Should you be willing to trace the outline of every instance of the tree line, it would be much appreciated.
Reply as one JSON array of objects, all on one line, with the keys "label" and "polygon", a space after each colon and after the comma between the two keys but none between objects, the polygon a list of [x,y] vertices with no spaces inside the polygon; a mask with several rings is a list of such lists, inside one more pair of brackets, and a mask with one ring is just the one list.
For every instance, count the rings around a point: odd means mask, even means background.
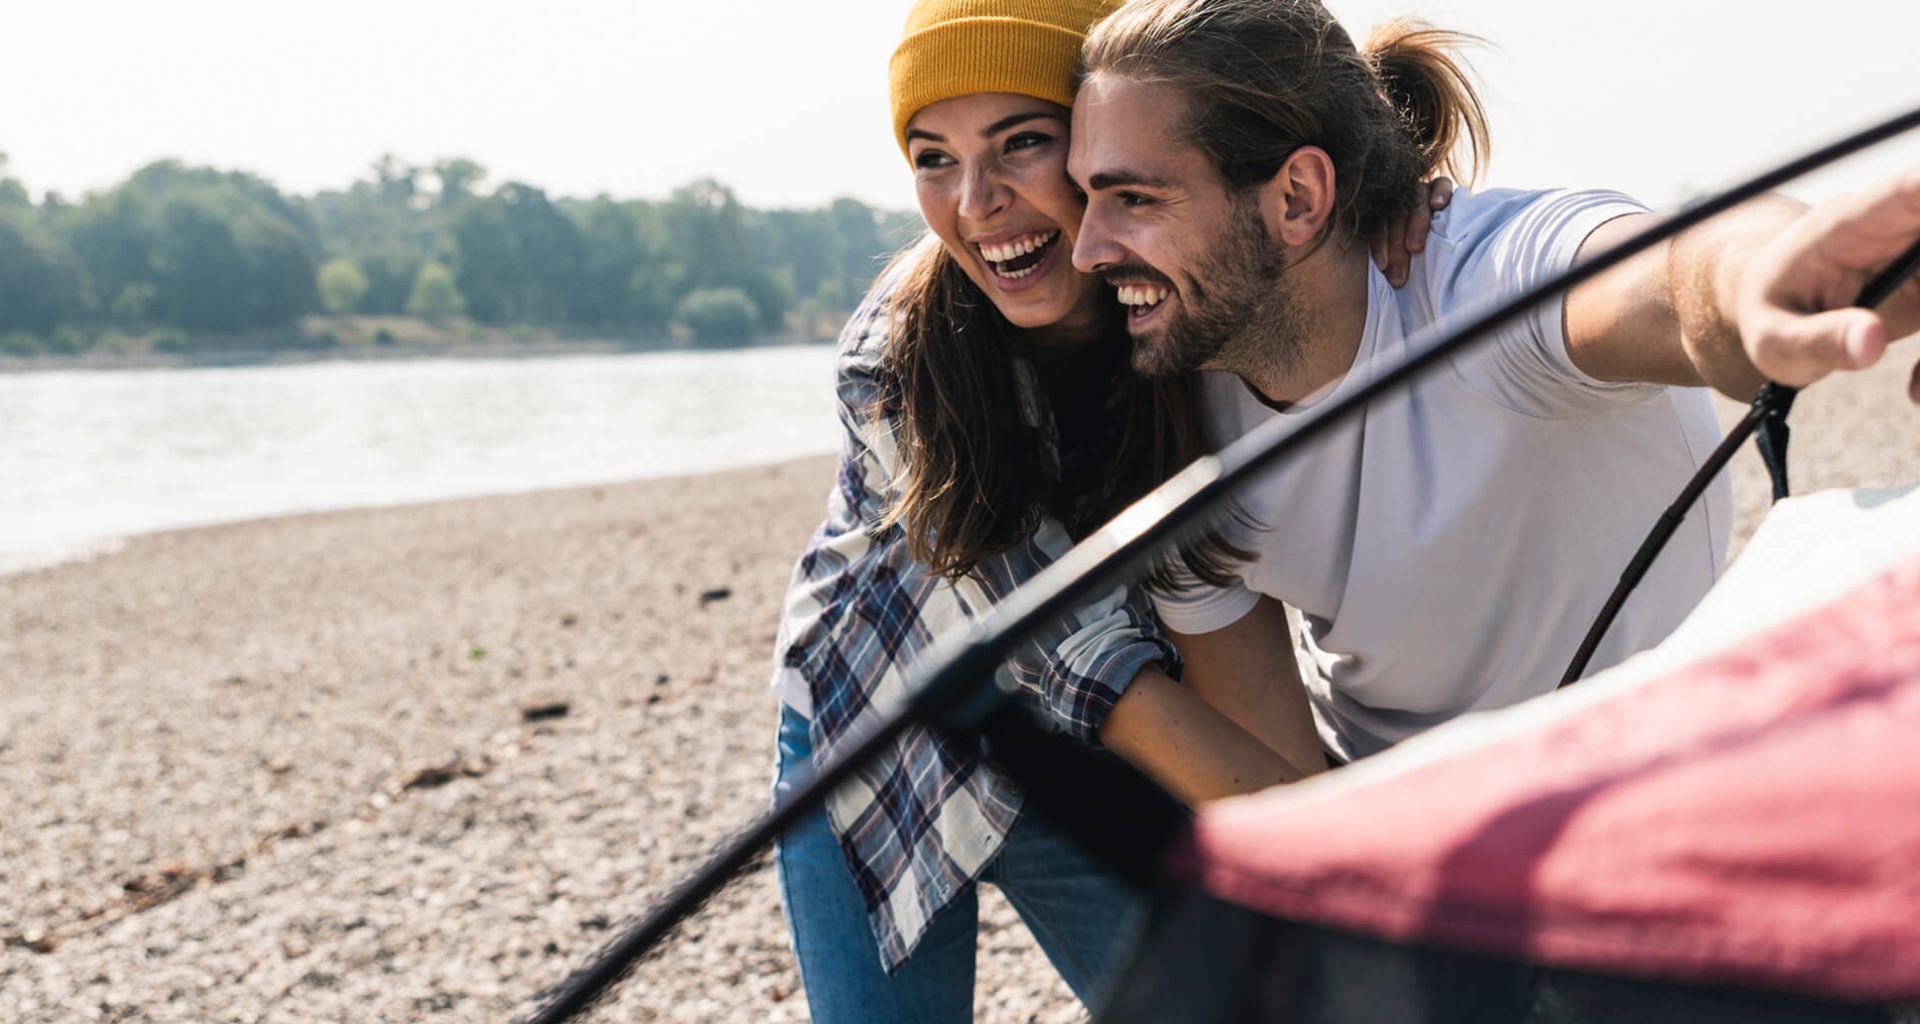
[{"label": "tree line", "polygon": [[347,189],[289,196],[259,175],[156,161],[115,187],[72,201],[49,191],[36,204],[0,154],[0,354],[79,353],[90,349],[319,346],[353,340],[393,342],[392,324],[410,321],[443,328],[435,337],[532,334],[641,340],[679,336],[697,343],[730,343],[769,333],[820,336],[857,301],[889,253],[908,240],[919,218],[842,198],[821,209],[753,209],[715,180],[694,181],[662,201],[558,198],[518,180],[487,187],[487,169],[466,158],[415,166],[384,156]]}]

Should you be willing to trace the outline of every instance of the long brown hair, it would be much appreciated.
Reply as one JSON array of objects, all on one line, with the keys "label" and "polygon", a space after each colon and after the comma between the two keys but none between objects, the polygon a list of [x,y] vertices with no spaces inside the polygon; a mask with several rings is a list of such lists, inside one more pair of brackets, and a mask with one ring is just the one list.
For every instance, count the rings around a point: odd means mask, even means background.
[{"label": "long brown hair", "polygon": [[1455,50],[1479,39],[1402,17],[1377,28],[1360,48],[1318,0],[1134,0],[1094,27],[1082,52],[1081,78],[1108,72],[1133,81],[1171,85],[1189,99],[1188,139],[1210,157],[1231,188],[1239,191],[1269,181],[1296,147],[1313,144],[1328,152],[1336,170],[1337,192],[1333,224],[1353,237],[1374,237],[1415,205],[1415,184],[1439,172],[1470,184],[1489,159],[1489,139],[1484,109]]},{"label": "long brown hair", "polygon": [[[1015,362],[1026,351],[1019,335],[942,246],[929,241],[904,251],[882,277],[893,277],[892,318],[883,364],[888,382],[885,399],[899,414],[897,449],[905,478],[884,522],[901,526],[914,558],[949,579],[965,576],[982,560],[1027,540],[1047,515],[1059,520],[1073,538],[1081,539],[1210,448],[1201,418],[1197,379],[1188,374],[1150,381],[1130,371],[1129,343],[1117,301],[1096,343],[1105,359],[1085,383],[1102,408],[1087,458],[1050,465],[1042,440],[1023,415]],[[1221,587],[1237,580],[1234,565],[1252,556],[1211,534],[1157,564],[1147,582],[1165,589],[1190,576]]]}]

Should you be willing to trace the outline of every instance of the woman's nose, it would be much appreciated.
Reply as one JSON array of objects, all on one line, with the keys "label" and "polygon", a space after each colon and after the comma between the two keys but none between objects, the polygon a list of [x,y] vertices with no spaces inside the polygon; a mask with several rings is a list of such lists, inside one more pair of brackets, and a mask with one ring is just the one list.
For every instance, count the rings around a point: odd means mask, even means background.
[{"label": "woman's nose", "polygon": [[959,213],[966,220],[977,222],[986,222],[1006,207],[1010,191],[990,166],[977,165],[967,171],[962,190]]}]

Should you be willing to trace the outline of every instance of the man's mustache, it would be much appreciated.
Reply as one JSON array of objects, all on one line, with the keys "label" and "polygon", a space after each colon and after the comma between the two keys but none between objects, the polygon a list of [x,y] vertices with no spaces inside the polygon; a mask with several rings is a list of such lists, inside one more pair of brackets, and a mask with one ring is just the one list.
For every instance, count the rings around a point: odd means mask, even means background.
[{"label": "man's mustache", "polygon": [[1175,290],[1171,280],[1157,271],[1143,264],[1122,264],[1102,270],[1102,276],[1110,286],[1117,286],[1122,283],[1137,284],[1146,283],[1164,286],[1170,291]]}]

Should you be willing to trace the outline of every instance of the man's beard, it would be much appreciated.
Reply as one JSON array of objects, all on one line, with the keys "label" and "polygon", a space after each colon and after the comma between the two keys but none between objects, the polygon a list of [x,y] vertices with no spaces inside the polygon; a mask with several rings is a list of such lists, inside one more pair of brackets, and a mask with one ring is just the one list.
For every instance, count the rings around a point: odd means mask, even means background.
[{"label": "man's beard", "polygon": [[1178,295],[1178,304],[1154,336],[1134,338],[1132,360],[1135,372],[1151,378],[1206,369],[1220,369],[1243,373],[1256,367],[1286,373],[1296,368],[1305,339],[1301,331],[1303,320],[1290,289],[1280,280],[1288,263],[1285,245],[1269,236],[1252,196],[1235,197],[1226,238],[1202,261]]}]

